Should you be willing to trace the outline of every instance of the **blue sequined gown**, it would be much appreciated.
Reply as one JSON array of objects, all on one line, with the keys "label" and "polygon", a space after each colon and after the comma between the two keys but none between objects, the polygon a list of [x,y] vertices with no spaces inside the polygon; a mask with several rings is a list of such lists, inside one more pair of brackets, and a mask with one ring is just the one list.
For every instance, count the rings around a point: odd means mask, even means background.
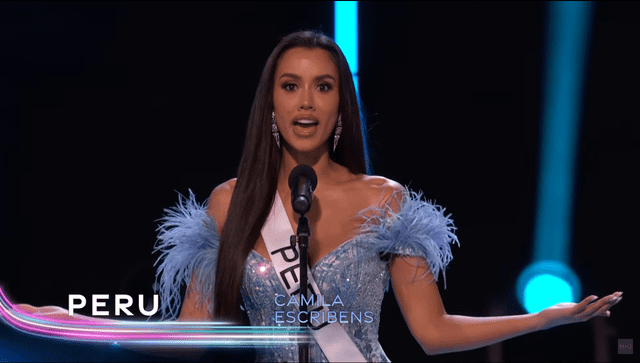
[{"label": "blue sequined gown", "polygon": [[[438,277],[452,258],[449,243],[457,243],[452,220],[445,216],[442,208],[421,200],[421,194],[405,191],[401,196],[401,207],[398,213],[380,208],[363,224],[359,234],[344,243],[320,260],[311,269],[314,278],[325,299],[325,303],[332,304],[337,295],[341,301],[328,308],[338,314],[342,311],[347,322],[342,324],[367,361],[374,362],[389,361],[378,340],[378,330],[381,304],[390,280],[387,262],[381,255],[391,254],[422,257],[428,262],[434,276]],[[194,270],[207,272],[198,276],[199,296],[212,296],[219,238],[215,221],[205,213],[206,207],[197,203],[192,193],[188,199],[181,199],[177,207],[167,211],[160,227],[157,249],[162,252],[157,275],[159,279],[157,289],[160,296],[163,317],[176,319],[181,305],[180,287],[190,282]],[[298,312],[296,304],[282,306],[276,305],[275,296],[280,295],[287,296],[286,291],[277,277],[270,261],[253,250],[249,255],[245,267],[241,292],[245,308],[252,326],[299,326],[298,321],[288,318],[287,311]],[[298,361],[298,351],[296,345],[281,345],[257,349],[257,361]],[[327,361],[326,356],[315,342],[310,347],[310,362]],[[287,302],[288,298],[280,297],[279,305]]]}]

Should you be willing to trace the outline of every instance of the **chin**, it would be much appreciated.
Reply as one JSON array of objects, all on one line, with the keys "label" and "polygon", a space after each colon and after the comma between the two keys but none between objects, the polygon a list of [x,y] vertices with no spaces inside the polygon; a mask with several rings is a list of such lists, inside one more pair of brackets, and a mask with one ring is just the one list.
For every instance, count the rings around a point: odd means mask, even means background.
[{"label": "chin", "polygon": [[[315,152],[324,151],[326,143],[320,143],[316,141],[299,141],[299,140],[293,143],[288,143],[288,147],[291,152],[295,152],[308,153]],[[325,149],[328,151],[328,148]]]}]

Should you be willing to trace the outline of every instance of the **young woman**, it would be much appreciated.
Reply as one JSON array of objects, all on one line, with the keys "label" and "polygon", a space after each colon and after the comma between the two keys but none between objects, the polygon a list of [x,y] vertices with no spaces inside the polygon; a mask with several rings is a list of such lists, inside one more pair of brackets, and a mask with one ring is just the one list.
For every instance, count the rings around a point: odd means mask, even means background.
[{"label": "young woman", "polygon": [[[296,230],[299,216],[292,209],[288,175],[299,164],[309,164],[317,174],[318,182],[312,208],[308,214],[310,224],[309,265],[320,294],[336,314],[346,311],[349,317],[338,322],[352,344],[366,361],[389,361],[378,342],[379,313],[384,293],[390,280],[405,319],[413,335],[429,355],[478,348],[533,331],[607,315],[609,308],[621,299],[617,292],[591,304],[593,296],[577,304],[560,304],[536,314],[482,318],[447,315],[436,285],[432,283],[452,258],[449,244],[457,242],[452,221],[436,206],[421,201],[419,195],[386,178],[368,175],[359,106],[350,70],[342,51],[329,37],[313,32],[299,32],[286,36],[272,52],[263,71],[250,116],[244,149],[237,177],[213,189],[206,208],[198,206],[192,198],[165,218],[159,238],[163,261],[159,268],[161,301],[164,313],[182,320],[207,320],[240,321],[241,309],[245,309],[252,325],[298,325],[301,317],[296,304],[284,304],[291,299],[271,260],[263,229],[271,211],[282,201],[286,215],[284,222]],[[259,351],[258,359],[268,361],[294,361],[298,359],[297,347],[277,346]],[[311,344],[310,361],[336,360],[335,345]],[[180,297],[180,286],[188,284],[184,303]],[[318,342],[333,338],[330,332],[323,337],[314,336]],[[317,315],[321,326],[329,314]]]},{"label": "young woman", "polygon": [[[302,319],[312,324],[314,343],[310,344],[310,361],[343,361],[349,359],[372,361],[389,361],[378,341],[379,318],[382,299],[390,281],[405,319],[413,335],[428,355],[474,349],[527,333],[559,325],[585,321],[595,316],[608,316],[608,310],[622,299],[619,292],[597,300],[592,295],[579,303],[561,303],[535,314],[495,317],[468,317],[447,314],[434,281],[452,258],[449,244],[457,242],[452,221],[438,207],[421,200],[421,196],[386,178],[368,175],[360,111],[351,72],[340,48],[329,38],[316,32],[298,32],[286,36],[274,49],[264,68],[250,115],[244,149],[237,176],[214,189],[206,205],[198,205],[192,195],[164,217],[157,247],[162,253],[158,270],[160,300],[164,316],[185,321],[194,320],[241,321],[244,308],[252,326],[298,326]],[[293,168],[302,163],[311,166],[317,175],[318,182],[311,209],[307,215],[311,228],[309,260],[313,292],[322,298],[322,304],[311,304],[308,314],[299,312],[300,297],[293,293],[299,270],[285,270],[273,259],[279,256],[270,236],[270,225],[277,225],[291,231],[297,230],[298,216],[292,209],[288,177]],[[257,358],[264,361],[298,361],[298,346],[286,345],[259,349]],[[23,310],[36,314],[68,316],[61,308],[36,308],[21,304]],[[180,288],[187,285],[183,302]]]}]

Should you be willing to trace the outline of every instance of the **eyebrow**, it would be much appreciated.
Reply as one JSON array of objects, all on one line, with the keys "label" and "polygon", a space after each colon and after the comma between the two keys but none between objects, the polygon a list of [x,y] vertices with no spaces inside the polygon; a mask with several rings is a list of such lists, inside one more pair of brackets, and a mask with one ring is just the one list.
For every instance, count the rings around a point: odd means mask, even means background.
[{"label": "eyebrow", "polygon": [[[295,74],[289,73],[284,73],[278,78],[280,79],[285,77],[289,77],[297,80],[301,79],[301,77]],[[314,77],[314,80],[319,80],[327,78],[333,79],[331,80],[336,81],[335,77],[329,74],[325,74]]]}]

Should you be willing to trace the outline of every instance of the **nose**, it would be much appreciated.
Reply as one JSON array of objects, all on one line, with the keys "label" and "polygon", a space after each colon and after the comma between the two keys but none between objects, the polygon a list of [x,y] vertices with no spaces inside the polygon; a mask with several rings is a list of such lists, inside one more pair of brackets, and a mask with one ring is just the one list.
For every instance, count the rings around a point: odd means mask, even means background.
[{"label": "nose", "polygon": [[312,110],[314,109],[314,105],[313,92],[307,89],[302,92],[301,96],[300,107],[301,110]]}]

